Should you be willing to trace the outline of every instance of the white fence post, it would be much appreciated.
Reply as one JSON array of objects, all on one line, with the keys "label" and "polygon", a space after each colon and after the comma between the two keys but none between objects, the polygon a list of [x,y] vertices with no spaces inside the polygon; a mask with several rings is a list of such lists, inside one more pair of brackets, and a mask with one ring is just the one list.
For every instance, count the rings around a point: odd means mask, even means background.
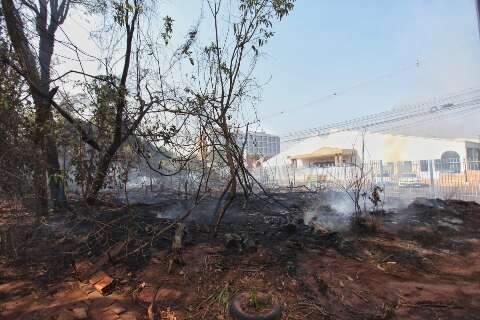
[{"label": "white fence post", "polygon": [[434,169],[433,164],[434,166],[434,161],[432,160],[428,160],[428,164],[430,179],[430,187],[432,196],[435,196],[436,192],[435,191],[435,184],[434,173]]},{"label": "white fence post", "polygon": [[[480,162],[471,163],[465,159],[462,173],[462,161],[451,162],[444,160],[409,161],[385,163],[381,160],[368,162],[365,169],[373,176],[368,181],[371,188],[371,183],[383,185],[390,196],[408,199],[420,196],[435,197],[441,197],[480,201]],[[344,164],[339,164],[338,166],[328,167],[311,167],[277,166],[254,170],[255,175],[259,175],[259,181],[281,187],[293,188],[303,184],[309,185],[309,181],[317,185],[336,190],[335,186],[343,185],[353,174],[352,167]]]}]

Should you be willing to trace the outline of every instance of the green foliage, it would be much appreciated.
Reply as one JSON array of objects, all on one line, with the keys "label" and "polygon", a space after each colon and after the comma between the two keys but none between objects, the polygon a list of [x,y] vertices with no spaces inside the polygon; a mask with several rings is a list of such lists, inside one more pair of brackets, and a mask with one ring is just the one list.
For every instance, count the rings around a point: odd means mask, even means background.
[{"label": "green foliage", "polygon": [[122,27],[129,23],[128,18],[129,20],[129,16],[135,12],[135,10],[142,12],[143,8],[142,3],[140,0],[136,5],[136,6],[127,1],[120,1],[114,0],[115,1],[112,1],[113,12],[114,10],[113,18],[115,22],[116,23],[120,26]]},{"label": "green foliage", "polygon": [[123,27],[125,23],[127,7],[123,4],[125,3],[115,2],[113,2],[114,14],[114,21],[119,25]]},{"label": "green foliage", "polygon": [[267,301],[265,301],[259,298],[257,291],[254,290],[250,292],[248,300],[248,306],[256,311],[260,311],[266,307],[267,305]]},{"label": "green foliage", "polygon": [[[88,119],[84,125],[90,129],[92,135],[98,144],[102,146],[107,146],[112,142],[116,115],[116,102],[121,94],[117,88],[118,79],[111,76],[99,76],[98,79],[83,84],[87,92],[92,99],[89,108],[92,112],[92,116]],[[91,185],[93,179],[93,175],[97,168],[97,164],[101,156],[101,153],[87,147],[83,141],[77,137],[66,143],[72,154],[71,165],[72,171],[75,181],[81,188],[84,195]],[[116,179],[111,174],[107,174],[105,181],[107,186],[111,186]],[[118,159],[124,158],[120,150],[117,155]],[[121,170],[116,170],[117,174],[120,174]]]},{"label": "green foliage", "polygon": [[232,74],[233,74],[231,69],[229,68],[225,62],[221,62],[219,68],[220,66],[220,70],[228,76],[232,76]]},{"label": "green foliage", "polygon": [[216,300],[219,305],[223,308],[224,312],[227,312],[229,304],[231,300],[232,290],[229,283],[227,281],[224,286],[218,293],[216,297]]},{"label": "green foliage", "polygon": [[177,129],[175,125],[168,126],[168,127],[164,124],[161,125],[161,131],[160,129],[159,134],[163,141],[165,145],[167,145],[171,144],[173,138],[177,132]]},{"label": "green foliage", "polygon": [[149,127],[144,129],[146,135],[152,137],[156,137],[157,139],[162,141],[164,145],[170,145],[174,142],[172,140],[178,132],[177,126],[173,125],[167,126],[166,124],[157,122],[158,123],[156,123]]},{"label": "green foliage", "polygon": [[168,45],[170,39],[171,39],[173,31],[173,24],[174,20],[169,16],[165,16],[163,19],[164,23],[164,32],[161,33],[161,35],[165,43],[165,45]]},{"label": "green foliage", "polygon": [[[24,194],[32,192],[31,175],[34,164],[37,160],[35,150],[31,137],[34,121],[34,115],[31,109],[31,105],[29,100],[23,98],[26,94],[26,86],[21,76],[6,63],[0,61],[0,164],[0,172],[5,173],[0,176],[0,189],[4,195],[16,197],[22,197]],[[3,16],[0,14],[0,60],[6,60],[15,61],[16,57],[13,53],[6,32],[3,21]]]},{"label": "green foliage", "polygon": [[289,12],[293,10],[294,6],[294,1],[296,0],[272,0],[272,4],[276,14],[279,19],[281,19],[285,16],[289,14]]},{"label": "green foliage", "polygon": [[[276,18],[280,20],[287,15],[293,10],[295,0],[240,0],[239,8],[244,17],[240,22],[233,25],[234,34],[237,38],[237,42],[243,45],[251,40],[255,40],[251,47],[255,54],[258,55],[258,48],[264,46],[267,42],[275,34],[272,30],[273,24],[273,20]],[[245,26],[246,22],[253,24],[253,34],[249,35]]]},{"label": "green foliage", "polygon": [[192,57],[192,54],[191,47],[196,39],[197,33],[198,33],[197,29],[192,29],[188,34],[188,38],[184,45],[181,48],[181,54],[187,57],[191,65],[194,65],[194,61]]},{"label": "green foliage", "polygon": [[107,11],[109,7],[111,0],[78,0],[78,3],[84,6],[89,13],[94,14],[105,14]]},{"label": "green foliage", "polygon": [[265,6],[271,6],[277,18],[281,19],[287,15],[293,10],[295,0],[239,0],[240,4],[239,7],[241,11],[249,11],[254,12],[258,7]]},{"label": "green foliage", "polygon": [[118,93],[116,89],[111,85],[107,83],[103,82],[94,81],[93,87],[94,95],[96,99],[94,106],[94,116],[92,120],[97,127],[107,129],[113,127],[116,110],[115,109],[115,103],[118,98]]},{"label": "green foliage", "polygon": [[93,115],[90,120],[90,122],[95,131],[95,138],[100,145],[108,144],[111,140],[113,135],[116,112],[116,102],[119,98],[120,94],[116,86],[117,79],[111,78],[106,81],[98,80],[96,79],[88,83],[84,84],[89,96],[94,98],[89,107],[92,111]]}]

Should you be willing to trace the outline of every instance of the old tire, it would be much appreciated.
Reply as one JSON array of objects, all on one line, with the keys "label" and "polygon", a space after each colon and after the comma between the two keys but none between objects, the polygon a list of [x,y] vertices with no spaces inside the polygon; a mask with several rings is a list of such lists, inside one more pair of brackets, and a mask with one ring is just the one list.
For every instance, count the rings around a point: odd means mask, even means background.
[{"label": "old tire", "polygon": [[242,301],[248,297],[248,293],[241,293],[233,298],[230,305],[229,311],[232,318],[236,320],[279,320],[281,317],[281,307],[277,304],[274,305],[272,310],[265,313],[256,314],[252,314],[247,312],[243,310],[242,305]]}]

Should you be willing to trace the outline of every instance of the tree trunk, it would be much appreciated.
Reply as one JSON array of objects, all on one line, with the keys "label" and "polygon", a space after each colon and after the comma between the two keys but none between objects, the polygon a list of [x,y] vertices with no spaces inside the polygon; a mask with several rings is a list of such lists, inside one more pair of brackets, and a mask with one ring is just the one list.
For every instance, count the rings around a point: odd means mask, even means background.
[{"label": "tree trunk", "polygon": [[[126,84],[130,65],[134,32],[139,12],[139,8],[135,2],[132,20],[126,23],[125,27],[127,32],[125,55],[123,69],[117,94],[115,121],[115,128],[112,142],[99,161],[93,182],[89,189],[87,197],[87,203],[91,204],[95,203],[99,192],[102,188],[112,160],[118,150],[129,135],[128,131],[124,137],[123,131],[125,126],[123,113],[127,105],[127,98],[126,100],[127,91]],[[137,120],[141,120],[140,114]],[[134,124],[131,129],[135,128]]]},{"label": "tree trunk", "polygon": [[[50,187],[50,195],[56,207],[63,206],[66,199],[63,186],[63,175],[60,169],[54,129],[54,121],[51,109],[49,86],[50,88],[50,75],[51,59],[54,47],[54,35],[56,29],[61,22],[50,12],[52,22],[47,29],[47,10],[46,5],[39,10],[36,17],[36,27],[40,38],[39,43],[38,64],[40,68],[40,74],[37,65],[37,61],[25,32],[23,22],[13,0],[1,0],[9,36],[20,62],[24,77],[27,79],[34,102],[35,108],[35,125],[33,138],[38,154],[38,164],[35,164],[34,177],[36,192],[39,197],[41,210],[44,214],[48,208],[47,188]],[[48,182],[44,175],[48,174]]]},{"label": "tree trunk", "polygon": [[104,184],[105,178],[107,176],[109,167],[114,156],[120,147],[121,146],[121,142],[112,144],[108,150],[103,154],[98,164],[95,176],[91,185],[88,192],[87,199],[86,199],[88,204],[94,204],[98,196],[99,191],[101,190]]},{"label": "tree trunk", "polygon": [[65,181],[65,176],[64,172],[60,167],[56,138],[53,134],[47,133],[46,140],[46,157],[47,171],[49,179],[49,184],[50,196],[53,203],[56,208],[61,208],[65,207],[66,203],[66,197],[64,185]]},{"label": "tree trunk", "polygon": [[39,215],[46,215],[48,212],[48,201],[47,182],[47,178],[45,174],[45,167],[42,160],[42,152],[37,144],[35,152],[38,156],[33,166],[33,183],[35,200],[35,204],[33,210]]},{"label": "tree trunk", "polygon": [[219,226],[226,212],[235,199],[237,191],[237,176],[238,170],[235,164],[235,158],[233,153],[235,152],[235,147],[232,145],[236,142],[231,139],[231,136],[225,116],[222,117],[223,122],[220,124],[225,141],[225,154],[227,165],[229,168],[230,180],[225,190],[229,189],[229,195],[226,202],[219,212],[217,217],[216,224],[214,230],[214,236],[216,236],[218,231]]},{"label": "tree trunk", "polygon": [[[66,202],[66,198],[64,190],[64,177],[59,163],[54,124],[50,103],[45,99],[37,97],[34,101],[35,105],[36,113],[34,137],[34,142],[40,154],[40,161],[43,172],[37,172],[36,175],[40,175],[42,176],[35,179],[39,182],[43,180],[45,185],[40,188],[44,189],[47,190],[47,183],[52,202],[55,208],[61,208],[65,206]],[[44,178],[47,173],[48,180]]]},{"label": "tree trunk", "polygon": [[53,116],[51,102],[50,84],[51,72],[50,73],[51,60],[54,49],[54,29],[47,28],[49,30],[39,30],[40,39],[39,42],[40,89],[42,97],[36,101],[35,106],[38,111],[42,116],[37,118],[37,126],[43,129],[42,135],[45,142],[44,148],[46,168],[51,199],[55,208],[63,208],[66,203],[66,197],[64,189],[64,175],[60,169],[59,156],[57,146],[57,139],[55,129],[55,122]]}]

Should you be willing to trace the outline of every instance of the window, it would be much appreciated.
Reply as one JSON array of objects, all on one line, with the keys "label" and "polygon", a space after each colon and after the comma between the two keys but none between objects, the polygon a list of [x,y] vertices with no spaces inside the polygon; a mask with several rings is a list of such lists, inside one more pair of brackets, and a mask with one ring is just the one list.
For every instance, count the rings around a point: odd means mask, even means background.
[{"label": "window", "polygon": [[420,171],[423,172],[427,172],[429,169],[429,165],[428,160],[420,160]]},{"label": "window", "polygon": [[441,170],[444,171],[453,173],[457,173],[461,172],[461,168],[460,157],[458,153],[454,151],[447,151],[442,154],[441,159]]},{"label": "window", "polygon": [[467,159],[470,161],[479,161],[480,159],[480,149],[474,148],[467,148]]},{"label": "window", "polygon": [[412,170],[412,162],[410,161],[399,162],[400,167],[399,170],[401,172],[411,172]]},{"label": "window", "polygon": [[468,169],[471,170],[480,170],[480,149],[474,148],[467,148],[467,153]]}]

